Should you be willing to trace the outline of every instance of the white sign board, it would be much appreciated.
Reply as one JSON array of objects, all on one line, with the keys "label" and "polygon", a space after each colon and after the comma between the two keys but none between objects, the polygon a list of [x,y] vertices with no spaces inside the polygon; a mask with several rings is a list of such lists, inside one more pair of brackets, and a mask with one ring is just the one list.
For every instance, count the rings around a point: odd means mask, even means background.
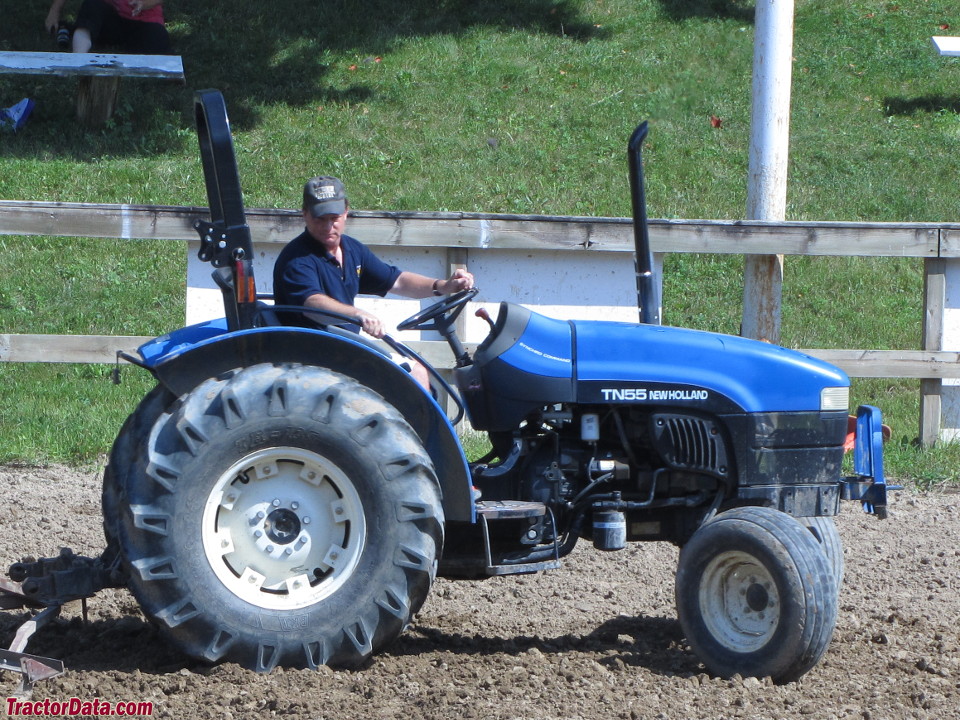
[{"label": "white sign board", "polygon": [[[468,252],[467,267],[474,274],[480,293],[468,311],[465,342],[479,342],[487,335],[488,325],[472,313],[483,305],[494,319],[501,300],[518,303],[549,316],[562,319],[599,319],[638,322],[637,293],[633,254],[625,252],[586,252],[473,249]],[[224,315],[222,296],[211,277],[212,267],[196,258],[200,242],[190,242],[188,250],[186,323],[192,324]],[[383,260],[398,267],[432,277],[448,277],[445,249],[416,247],[379,247],[371,245],[371,249]],[[414,300],[392,296],[385,298],[362,296],[357,298],[357,306],[376,314],[391,328],[436,300]],[[271,295],[273,265],[283,245],[273,242],[254,242],[255,255],[254,266],[258,294]],[[400,340],[439,339],[412,333],[397,333]],[[657,256],[658,278],[662,267],[662,257]]]}]

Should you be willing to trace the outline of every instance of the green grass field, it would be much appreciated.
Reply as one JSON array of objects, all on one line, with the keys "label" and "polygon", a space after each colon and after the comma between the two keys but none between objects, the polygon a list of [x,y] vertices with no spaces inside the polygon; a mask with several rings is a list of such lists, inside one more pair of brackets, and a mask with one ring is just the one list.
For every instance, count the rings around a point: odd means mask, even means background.
[{"label": "green grass field", "polygon": [[[74,79],[0,75],[0,107],[31,96],[37,108],[23,132],[0,134],[0,199],[185,205],[206,205],[192,116],[192,91],[215,86],[227,97],[247,206],[295,208],[303,179],[322,172],[343,176],[357,209],[478,211],[562,215],[629,216],[625,147],[631,130],[643,119],[652,124],[646,159],[649,215],[656,218],[742,218],[745,214],[754,5],[733,0],[548,0],[363,2],[339,0],[310,4],[237,0],[229,5],[172,3],[167,11],[172,38],[189,78],[185,87],[153,81],[124,80],[119,111],[103,131],[89,132],[73,123]],[[797,0],[788,220],[954,221],[960,165],[960,60],[938,57],[929,36],[960,31],[960,7],[942,1],[864,2]],[[185,251],[176,244],[0,236],[0,333],[161,333],[182,324]],[[918,348],[921,335],[921,261],[896,259],[787,258],[782,343],[797,347]],[[109,368],[43,365],[0,367],[0,460],[96,462],[149,383],[132,369],[119,388],[108,383]],[[741,312],[741,257],[674,255],[665,262],[665,318],[668,323],[736,333]],[[853,401],[880,405],[896,432],[887,452],[891,475],[926,486],[958,480],[956,446],[918,450],[918,381],[856,381]],[[46,4],[5,7],[0,50],[53,50],[53,41],[42,32]]]}]

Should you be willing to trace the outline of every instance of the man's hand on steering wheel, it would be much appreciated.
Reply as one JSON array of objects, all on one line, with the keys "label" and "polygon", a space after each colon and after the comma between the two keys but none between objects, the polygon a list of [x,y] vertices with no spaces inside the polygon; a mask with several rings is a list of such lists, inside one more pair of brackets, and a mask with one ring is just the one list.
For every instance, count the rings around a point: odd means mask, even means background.
[{"label": "man's hand on steering wheel", "polygon": [[[402,331],[415,329],[422,330],[435,330],[442,331],[452,325],[468,302],[478,294],[479,290],[474,287],[454,293],[397,324],[397,329]],[[427,325],[430,321],[434,321],[432,325]]]},{"label": "man's hand on steering wheel", "polygon": [[461,291],[471,289],[474,285],[474,278],[472,274],[464,268],[457,268],[452,274],[450,278],[444,281],[438,280],[434,281],[432,290],[434,295],[451,295]]}]

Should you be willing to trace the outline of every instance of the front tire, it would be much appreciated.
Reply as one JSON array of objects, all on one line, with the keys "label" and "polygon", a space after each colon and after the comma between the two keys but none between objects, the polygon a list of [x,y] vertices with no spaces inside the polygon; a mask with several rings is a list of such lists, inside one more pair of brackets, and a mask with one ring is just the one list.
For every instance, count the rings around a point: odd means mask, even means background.
[{"label": "front tire", "polygon": [[676,597],[679,619],[690,645],[709,671],[722,677],[740,676],[771,677],[779,683],[797,679],[814,666],[828,647],[836,621],[837,593],[831,566],[814,536],[793,517],[769,508],[749,507],[726,511],[698,529],[681,552],[676,580]]},{"label": "front tire", "polygon": [[397,411],[380,396],[350,378],[317,367],[258,365],[201,384],[155,421],[127,478],[119,541],[131,589],[145,612],[174,644],[189,655],[211,661],[231,660],[259,672],[277,666],[357,665],[398,636],[427,597],[443,542],[443,518],[439,487],[433,467],[416,434]]},{"label": "front tire", "polygon": [[842,541],[833,516],[806,516],[797,518],[817,540],[825,554],[833,575],[838,592],[842,586],[845,573],[845,565]]}]

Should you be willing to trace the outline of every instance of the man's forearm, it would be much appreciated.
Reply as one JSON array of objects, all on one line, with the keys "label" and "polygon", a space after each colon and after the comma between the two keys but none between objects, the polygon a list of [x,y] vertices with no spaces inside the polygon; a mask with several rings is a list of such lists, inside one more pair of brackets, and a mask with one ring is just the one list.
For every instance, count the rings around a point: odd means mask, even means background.
[{"label": "man's forearm", "polygon": [[[305,307],[324,312],[331,312],[340,314],[359,319],[360,315],[360,311],[354,306],[343,303],[327,295],[319,294],[309,296],[304,303]],[[311,317],[308,312],[307,317]]]},{"label": "man's forearm", "polygon": [[[367,333],[376,338],[381,338],[385,334],[386,329],[382,321],[374,315],[351,305],[343,303],[323,294],[318,294],[309,296],[303,305],[322,312],[331,312],[345,315],[353,319]],[[315,321],[318,319],[310,313],[305,313],[305,316]]]},{"label": "man's forearm", "polygon": [[402,272],[390,292],[406,297],[415,298],[425,298],[435,295],[447,295],[466,289],[472,288],[474,284],[473,276],[465,269],[456,269],[449,279],[434,278],[407,271]]}]

